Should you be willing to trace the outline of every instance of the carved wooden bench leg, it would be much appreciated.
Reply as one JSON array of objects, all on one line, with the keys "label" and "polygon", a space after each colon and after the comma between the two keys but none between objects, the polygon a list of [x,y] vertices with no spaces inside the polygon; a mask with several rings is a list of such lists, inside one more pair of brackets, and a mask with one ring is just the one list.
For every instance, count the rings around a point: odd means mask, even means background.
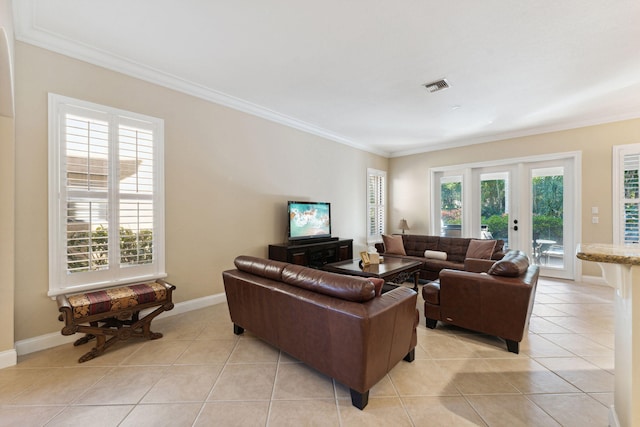
[{"label": "carved wooden bench leg", "polygon": [[[73,345],[77,346],[85,344],[91,340],[96,338],[96,335],[89,333],[88,332],[85,336],[76,340]],[[98,327],[99,322],[90,322],[90,326],[94,327]]]},{"label": "carved wooden bench leg", "polygon": [[105,335],[96,335],[96,346],[88,352],[79,358],[78,361],[80,363],[90,360],[100,355],[104,352],[105,348],[104,349],[105,343]]}]

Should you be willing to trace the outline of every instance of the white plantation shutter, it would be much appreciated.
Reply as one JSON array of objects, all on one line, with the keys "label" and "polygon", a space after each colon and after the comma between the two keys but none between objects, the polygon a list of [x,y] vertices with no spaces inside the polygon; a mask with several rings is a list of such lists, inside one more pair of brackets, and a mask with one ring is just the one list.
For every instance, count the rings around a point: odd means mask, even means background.
[{"label": "white plantation shutter", "polygon": [[368,204],[367,208],[368,228],[368,243],[373,243],[382,241],[381,235],[385,233],[386,213],[385,207],[386,203],[386,172],[373,169],[368,169],[367,174],[367,196]]},{"label": "white plantation shutter", "polygon": [[[153,223],[154,215],[153,204],[154,186],[153,151],[153,133],[146,129],[138,129],[126,126],[119,126],[119,137],[120,189],[119,193],[120,259],[121,265],[134,265],[151,263],[153,259]],[[124,172],[128,168],[132,170]]]},{"label": "white plantation shutter", "polygon": [[128,282],[164,277],[163,162],[163,120],[50,94],[50,187],[50,273],[49,296]]},{"label": "white plantation shutter", "polygon": [[[101,121],[98,114],[84,117],[68,113],[63,118],[62,131],[65,136],[64,144],[67,152],[61,154],[61,158],[63,174],[60,180],[66,180],[66,188],[61,192],[66,195],[64,206],[66,206],[66,233],[65,237],[66,255],[66,269],[68,273],[74,273],[91,270],[100,270],[107,269],[109,255],[107,235],[100,231],[107,231],[108,183],[109,126],[105,116]],[[96,229],[95,233],[89,232]]]},{"label": "white plantation shutter", "polygon": [[640,240],[639,217],[640,195],[639,181],[640,161],[640,154],[626,154],[623,160],[623,190],[624,194],[623,199],[624,212],[623,221],[623,243],[638,243]]}]

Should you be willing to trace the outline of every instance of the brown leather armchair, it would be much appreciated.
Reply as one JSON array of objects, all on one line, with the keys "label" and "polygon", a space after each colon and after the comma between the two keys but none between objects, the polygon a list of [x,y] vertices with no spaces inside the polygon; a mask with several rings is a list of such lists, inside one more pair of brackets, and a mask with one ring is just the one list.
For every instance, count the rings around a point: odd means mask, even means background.
[{"label": "brown leather armchair", "polygon": [[[433,329],[440,321],[505,339],[509,352],[519,353],[519,345],[528,326],[534,300],[539,273],[539,266],[529,264],[528,257],[524,252],[511,250],[507,252],[502,260],[492,263],[476,263],[468,267],[474,271],[442,270],[439,275],[439,283],[433,282],[424,285],[422,292],[425,301],[424,308],[427,327]],[[483,264],[487,272],[481,272]]]}]

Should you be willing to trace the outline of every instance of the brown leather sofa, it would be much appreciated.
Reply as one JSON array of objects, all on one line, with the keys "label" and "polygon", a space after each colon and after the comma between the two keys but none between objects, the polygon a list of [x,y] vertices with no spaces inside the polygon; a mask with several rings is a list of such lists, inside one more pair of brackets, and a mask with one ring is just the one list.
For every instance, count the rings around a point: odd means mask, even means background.
[{"label": "brown leather sofa", "polygon": [[286,263],[241,255],[235,261],[236,269],[223,272],[224,287],[235,334],[240,334],[246,329],[265,341],[350,388],[352,404],[362,410],[367,405],[369,389],[379,381],[401,360],[413,362],[417,340],[416,329],[419,317],[416,307],[418,295],[410,288],[398,287],[380,295],[384,280],[341,275]]},{"label": "brown leather sofa", "polygon": [[[402,234],[397,236],[401,236],[404,250],[404,254],[396,252],[390,253],[382,242],[375,245],[377,252],[386,257],[399,257],[419,261],[422,263],[420,271],[420,279],[429,280],[437,280],[441,269],[447,269],[464,270],[464,264],[471,241],[476,239],[456,237],[450,237]],[[491,255],[490,259],[497,260],[501,259],[503,255],[504,241],[498,239]],[[425,251],[446,252],[446,260],[425,257]]]},{"label": "brown leather sofa", "polygon": [[[460,271],[445,269],[440,272],[439,283],[433,282],[424,285],[422,291],[424,302],[424,309],[427,327],[433,329],[440,321],[505,339],[510,352],[519,353],[519,344],[522,340],[528,325],[534,301],[539,273],[539,266],[530,265],[527,256],[524,252],[512,250],[506,253],[502,260],[495,262],[473,262],[473,271]],[[485,272],[481,272],[483,264]]]}]

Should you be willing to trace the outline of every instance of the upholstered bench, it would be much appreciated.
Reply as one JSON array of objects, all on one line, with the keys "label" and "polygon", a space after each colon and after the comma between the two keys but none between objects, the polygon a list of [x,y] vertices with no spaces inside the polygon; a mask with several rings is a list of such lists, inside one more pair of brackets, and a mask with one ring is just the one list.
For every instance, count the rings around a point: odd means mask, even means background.
[{"label": "upholstered bench", "polygon": [[[105,289],[70,295],[61,295],[57,297],[57,301],[60,313],[59,320],[66,323],[61,332],[64,335],[72,335],[77,332],[86,333],[84,337],[74,342],[75,346],[87,343],[91,339],[96,338],[96,346],[77,360],[81,363],[97,357],[118,340],[126,340],[132,337],[142,337],[152,340],[161,338],[163,334],[151,332],[150,328],[151,320],[163,312],[170,310],[174,307],[172,300],[172,292],[176,287],[162,280],[152,282]],[[143,317],[139,318],[141,310],[158,307]],[[112,336],[107,341],[106,336]]]}]

